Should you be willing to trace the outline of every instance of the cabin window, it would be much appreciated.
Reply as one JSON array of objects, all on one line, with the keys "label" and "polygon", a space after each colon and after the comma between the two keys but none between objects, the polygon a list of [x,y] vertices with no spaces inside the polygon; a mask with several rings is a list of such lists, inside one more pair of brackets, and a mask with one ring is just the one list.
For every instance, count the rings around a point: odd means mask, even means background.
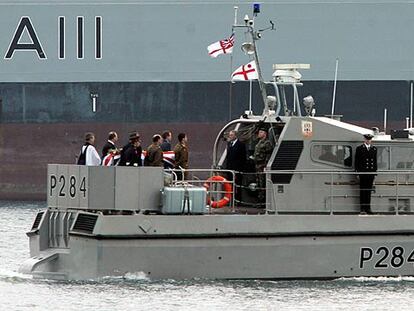
[{"label": "cabin window", "polygon": [[390,169],[393,170],[402,170],[400,169],[409,170],[414,170],[414,148],[406,147],[393,147],[395,146],[391,147],[391,154]]},{"label": "cabin window", "polygon": [[332,164],[339,166],[346,167],[352,167],[352,150],[351,146],[332,144],[316,144],[312,146],[311,153],[311,157],[313,161]]},{"label": "cabin window", "polygon": [[377,165],[379,170],[389,170],[389,147],[385,147],[377,146]]}]

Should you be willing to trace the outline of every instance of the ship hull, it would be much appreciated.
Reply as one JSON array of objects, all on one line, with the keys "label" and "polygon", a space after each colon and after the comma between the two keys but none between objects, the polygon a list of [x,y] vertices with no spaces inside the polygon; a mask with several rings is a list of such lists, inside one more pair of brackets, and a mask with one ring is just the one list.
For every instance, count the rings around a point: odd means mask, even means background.
[{"label": "ship hull", "polygon": [[44,222],[31,236],[31,258],[22,267],[22,272],[29,273],[37,277],[65,279],[93,279],[109,276],[123,276],[130,273],[144,275],[151,279],[189,279],[196,278],[219,279],[329,279],[343,277],[374,276],[414,276],[412,265],[414,258],[414,229],[412,225],[413,215],[393,216],[392,221],[384,221],[391,216],[361,216],[357,215],[337,216],[322,215],[304,216],[274,215],[252,216],[233,215],[177,216],[101,216],[97,218],[96,225],[91,234],[74,229],[69,232],[67,243],[62,241],[59,247],[40,249],[44,243],[42,233],[49,222]]}]

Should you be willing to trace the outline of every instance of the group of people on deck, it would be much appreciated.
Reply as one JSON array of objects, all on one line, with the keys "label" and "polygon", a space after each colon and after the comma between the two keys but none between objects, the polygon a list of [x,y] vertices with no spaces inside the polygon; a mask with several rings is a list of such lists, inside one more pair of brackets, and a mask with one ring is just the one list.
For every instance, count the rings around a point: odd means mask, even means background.
[{"label": "group of people on deck", "polygon": [[[228,142],[226,152],[226,169],[233,170],[235,171],[235,179],[234,181],[236,186],[235,197],[236,201],[241,201],[241,192],[240,186],[242,182],[242,173],[245,169],[247,158],[246,147],[244,143],[239,140],[237,131],[231,130],[229,133],[227,138]],[[268,138],[268,133],[266,127],[259,127],[257,134],[258,141],[255,147],[254,154],[248,158],[254,161],[256,173],[258,173],[257,180],[259,191],[259,198],[260,200],[264,198],[265,179],[265,175],[261,174],[264,170],[273,150],[272,144]]]},{"label": "group of people on deck", "polygon": [[144,152],[141,145],[141,139],[139,133],[135,131],[129,133],[129,142],[121,148],[116,147],[119,140],[118,134],[114,131],[108,132],[108,139],[102,149],[101,155],[98,154],[95,145],[96,138],[95,134],[90,132],[85,134],[85,142],[81,149],[77,163],[80,165],[99,166],[97,165],[112,166],[154,166],[163,167],[166,169],[188,169],[188,161],[189,157],[187,139],[187,135],[183,133],[178,134],[178,142],[172,150],[172,132],[166,129],[162,135],[158,134],[154,134],[152,138],[152,142]]},{"label": "group of people on deck", "polygon": [[[152,138],[152,144],[147,147],[146,151],[142,151],[140,135],[136,131],[129,133],[129,143],[119,149],[116,144],[120,138],[115,131],[108,132],[108,139],[102,149],[103,154],[99,155],[95,147],[95,133],[85,133],[85,143],[82,147],[77,164],[95,166],[99,165],[110,166],[114,165],[123,166],[148,166],[163,167],[167,169],[176,169],[177,179],[187,179],[187,174],[180,170],[189,168],[188,164],[189,156],[187,137],[186,133],[179,133],[178,142],[172,151],[172,132],[167,130],[161,135],[156,133]],[[368,214],[372,213],[370,205],[372,188],[377,168],[377,149],[372,144],[373,134],[364,134],[364,143],[356,149],[355,160],[355,170],[359,173],[360,197],[361,212]],[[233,130],[228,133],[226,164],[226,169],[235,171],[235,178],[236,190],[235,197],[237,201],[241,200],[237,185],[241,185],[243,171],[247,158],[245,144],[238,139],[237,131]],[[258,141],[255,147],[254,153],[250,158],[254,161],[256,171],[258,175],[258,188],[262,189],[266,187],[264,174],[260,174],[265,168],[273,150],[272,145],[267,136],[267,128],[259,128],[257,134]]]},{"label": "group of people on deck", "polygon": [[[358,174],[360,193],[360,206],[362,214],[372,214],[371,205],[371,194],[373,190],[373,185],[377,169],[377,148],[372,145],[373,134],[364,134],[364,143],[356,148],[355,159],[355,170]],[[228,140],[226,162],[226,168],[235,171],[235,176],[236,192],[235,196],[236,200],[240,201],[240,189],[236,186],[241,184],[242,177],[241,173],[245,165],[246,158],[246,148],[244,144],[238,140],[236,131],[233,130],[228,133]],[[254,161],[257,174],[257,181],[259,192],[259,199],[265,193],[259,190],[266,188],[265,175],[261,174],[265,168],[273,150],[271,143],[267,137],[267,132],[266,128],[259,128],[257,133],[258,141],[255,147],[254,154],[250,157]]]}]

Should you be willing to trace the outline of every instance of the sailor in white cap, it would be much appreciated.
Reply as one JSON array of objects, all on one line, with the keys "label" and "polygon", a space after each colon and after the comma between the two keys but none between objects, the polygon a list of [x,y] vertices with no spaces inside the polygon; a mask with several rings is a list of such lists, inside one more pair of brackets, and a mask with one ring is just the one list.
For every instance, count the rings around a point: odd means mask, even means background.
[{"label": "sailor in white cap", "polygon": [[355,169],[357,172],[366,173],[364,174],[359,174],[360,188],[360,201],[361,213],[373,214],[370,206],[371,198],[371,193],[373,189],[373,184],[376,174],[367,174],[367,172],[377,172],[377,148],[372,145],[372,138],[375,137],[371,134],[364,134],[364,143],[356,148],[355,159]]}]

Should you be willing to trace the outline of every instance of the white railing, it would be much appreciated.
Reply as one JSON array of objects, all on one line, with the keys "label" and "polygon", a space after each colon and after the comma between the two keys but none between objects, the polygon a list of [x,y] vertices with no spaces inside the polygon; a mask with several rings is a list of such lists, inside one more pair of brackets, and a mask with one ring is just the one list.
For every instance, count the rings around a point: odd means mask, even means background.
[{"label": "white railing", "polygon": [[[266,176],[267,194],[271,199],[267,197],[266,210],[276,213],[287,212],[296,212],[340,214],[355,213],[360,211],[360,199],[359,175],[372,175],[373,173],[368,173],[345,171],[316,171],[312,170],[280,171],[269,170],[265,172]],[[374,173],[376,175],[372,189],[366,189],[371,191],[371,206],[374,213],[385,214],[407,214],[414,213],[414,170],[412,171],[379,171]],[[291,175],[290,183],[280,183],[272,181],[272,177],[284,175]],[[283,208],[283,199],[289,200],[290,208]],[[307,201],[299,198],[306,196],[313,198]],[[291,193],[286,195],[289,191],[296,192],[296,195]],[[313,202],[318,206],[310,206]],[[304,208],[303,204],[307,204],[307,208]],[[279,187],[281,190],[282,193],[278,193]]]},{"label": "white railing", "polygon": [[[282,171],[268,170],[264,172],[252,173],[241,173],[243,181],[240,185],[234,182],[237,172],[229,170],[215,169],[190,169],[188,170],[179,170],[182,176],[186,173],[188,178],[179,180],[175,178],[173,184],[177,186],[185,184],[196,186],[203,186],[211,176],[216,175],[226,176],[232,187],[232,194],[229,206],[232,212],[239,206],[256,208],[258,213],[265,211],[274,214],[290,213],[297,214],[355,214],[360,212],[360,192],[358,176],[373,173],[360,173],[349,171],[308,170]],[[376,175],[371,195],[372,212],[379,214],[407,214],[414,213],[414,171],[378,171]],[[214,199],[224,195],[224,191],[219,187],[210,186],[208,190],[208,196]],[[246,195],[242,195],[240,200],[235,200],[234,194],[238,191],[251,194],[250,201],[245,201]],[[290,181],[279,182],[271,178],[290,175]],[[261,187],[260,176],[265,175],[265,187]],[[211,184],[220,184],[220,181],[210,181]],[[259,195],[264,194],[263,201]],[[210,214],[212,210],[210,205]]]}]

